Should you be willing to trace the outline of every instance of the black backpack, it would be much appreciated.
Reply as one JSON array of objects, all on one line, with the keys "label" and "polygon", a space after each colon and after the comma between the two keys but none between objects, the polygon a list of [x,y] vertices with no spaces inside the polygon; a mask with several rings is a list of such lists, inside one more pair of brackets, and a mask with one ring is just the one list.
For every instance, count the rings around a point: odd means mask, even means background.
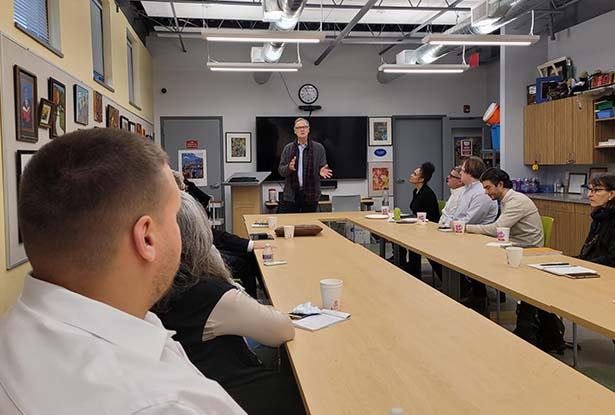
[{"label": "black backpack", "polygon": [[517,305],[517,325],[514,331],[515,334],[544,351],[551,352],[563,353],[566,346],[563,338],[565,330],[564,324],[555,314],[546,312],[524,302]]}]

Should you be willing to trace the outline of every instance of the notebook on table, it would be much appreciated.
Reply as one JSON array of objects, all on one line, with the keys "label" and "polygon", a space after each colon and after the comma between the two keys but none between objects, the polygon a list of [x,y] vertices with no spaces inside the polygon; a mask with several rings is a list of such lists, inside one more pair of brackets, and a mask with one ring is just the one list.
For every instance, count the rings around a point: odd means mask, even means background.
[{"label": "notebook on table", "polygon": [[581,266],[560,262],[547,262],[549,263],[531,264],[527,266],[537,269],[556,275],[575,279],[598,278],[599,276],[597,271]]}]

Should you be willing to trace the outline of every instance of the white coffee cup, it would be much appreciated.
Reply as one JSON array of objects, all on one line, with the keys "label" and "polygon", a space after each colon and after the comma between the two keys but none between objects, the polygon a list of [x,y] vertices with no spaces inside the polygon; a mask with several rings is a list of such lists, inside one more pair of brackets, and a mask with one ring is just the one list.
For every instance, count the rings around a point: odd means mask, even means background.
[{"label": "white coffee cup", "polygon": [[390,214],[390,210],[389,206],[382,206],[381,211],[382,214],[384,215],[388,215]]},{"label": "white coffee cup", "polygon": [[451,223],[453,231],[457,234],[463,234],[465,231],[465,223],[461,221],[453,221]]},{"label": "white coffee cup", "polygon": [[508,247],[504,250],[506,250],[507,262],[509,266],[517,268],[520,267],[522,261],[523,253],[523,248],[519,247]]},{"label": "white coffee cup", "polygon": [[341,310],[341,300],[343,281],[339,279],[324,279],[320,281],[320,285],[322,302],[322,306],[324,309],[337,310]]},{"label": "white coffee cup", "polygon": [[283,230],[284,228],[284,238],[287,239],[292,239],[294,236],[294,232],[295,228],[294,225],[284,225]]},{"label": "white coffee cup", "polygon": [[277,225],[277,217],[269,217],[267,218],[268,226],[271,229],[275,229]]},{"label": "white coffee cup", "polygon": [[425,212],[417,212],[417,217],[418,223],[425,224],[423,223],[427,223],[427,213]]},{"label": "white coffee cup", "polygon": [[496,230],[497,236],[497,240],[501,242],[509,242],[510,228],[506,227],[497,227]]}]

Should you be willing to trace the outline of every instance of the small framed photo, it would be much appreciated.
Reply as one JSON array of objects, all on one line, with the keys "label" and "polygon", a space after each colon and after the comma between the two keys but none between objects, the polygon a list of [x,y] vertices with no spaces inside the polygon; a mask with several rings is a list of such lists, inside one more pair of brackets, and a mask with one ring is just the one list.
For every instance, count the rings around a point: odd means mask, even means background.
[{"label": "small framed photo", "polygon": [[252,161],[251,154],[251,132],[227,132],[225,136],[226,140],[226,162],[231,163],[249,163]]},{"label": "small framed photo", "polygon": [[55,111],[54,104],[50,101],[44,98],[41,98],[39,106],[39,128],[51,128],[53,122]]},{"label": "small framed photo", "polygon": [[93,109],[94,121],[100,123],[103,121],[103,109],[102,94],[94,90]]},{"label": "small framed photo", "polygon": [[128,131],[130,131],[130,122],[128,118],[123,116],[120,116],[119,121],[120,129]]},{"label": "small framed photo", "polygon": [[88,125],[89,119],[89,90],[77,84],[74,84],[74,122],[83,125]]},{"label": "small framed photo", "polygon": [[391,118],[369,118],[369,146],[388,146],[392,145]]},{"label": "small framed photo", "polygon": [[581,194],[583,188],[587,183],[587,173],[569,173],[568,180],[568,193],[573,194]]},{"label": "small framed photo", "polygon": [[129,131],[134,133],[135,131],[136,133],[136,124],[133,122],[129,121],[128,124],[128,129]]},{"label": "small framed photo", "polygon": [[57,137],[66,134],[66,88],[64,84],[53,78],[49,78],[48,83],[49,95],[49,99],[54,103],[55,107],[54,121],[50,130],[50,137]]},{"label": "small framed photo", "polygon": [[14,64],[14,93],[16,121],[16,139],[19,141],[38,142],[37,109],[38,98],[37,95],[37,77],[33,74],[22,68]]},{"label": "small framed photo", "polygon": [[107,128],[120,128],[120,117],[119,110],[111,105],[107,105],[107,117],[106,124]]},{"label": "small framed photo", "polygon": [[189,150],[178,150],[178,169],[183,175],[183,177],[187,178],[197,186],[207,186],[207,168],[206,149],[193,149]]},{"label": "small framed photo", "polygon": [[145,135],[143,133],[143,129],[141,124],[140,123],[136,123],[136,133],[139,135],[143,135],[141,136]]},{"label": "small framed photo", "polygon": [[369,196],[382,196],[384,189],[388,190],[389,196],[393,195],[392,183],[393,171],[393,162],[376,162],[374,163],[368,163],[369,175],[368,173],[369,187]]},{"label": "small framed photo", "polygon": [[589,180],[591,180],[594,176],[598,174],[606,173],[608,172],[608,168],[604,167],[593,167],[589,169]]}]

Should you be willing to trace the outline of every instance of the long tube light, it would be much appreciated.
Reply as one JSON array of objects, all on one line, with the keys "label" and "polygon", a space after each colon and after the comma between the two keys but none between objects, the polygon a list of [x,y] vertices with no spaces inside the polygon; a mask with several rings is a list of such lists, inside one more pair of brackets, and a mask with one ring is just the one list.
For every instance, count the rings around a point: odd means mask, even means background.
[{"label": "long tube light", "polygon": [[541,36],[535,35],[483,35],[429,34],[422,39],[422,42],[426,44],[437,45],[457,45],[480,46],[529,46],[539,41]]},{"label": "long tube light", "polygon": [[268,42],[291,43],[319,43],[325,39],[325,33],[320,31],[290,31],[286,32],[282,31],[277,31],[252,29],[202,29],[201,36],[208,41],[221,42],[236,42],[255,43]]},{"label": "long tube light", "polygon": [[386,73],[415,74],[448,74],[461,73],[468,69],[470,65],[458,64],[383,64],[377,69],[380,71]]},{"label": "long tube light", "polygon": [[296,72],[303,67],[301,63],[273,63],[269,64],[267,63],[235,62],[207,62],[207,66],[211,71],[230,72]]}]

